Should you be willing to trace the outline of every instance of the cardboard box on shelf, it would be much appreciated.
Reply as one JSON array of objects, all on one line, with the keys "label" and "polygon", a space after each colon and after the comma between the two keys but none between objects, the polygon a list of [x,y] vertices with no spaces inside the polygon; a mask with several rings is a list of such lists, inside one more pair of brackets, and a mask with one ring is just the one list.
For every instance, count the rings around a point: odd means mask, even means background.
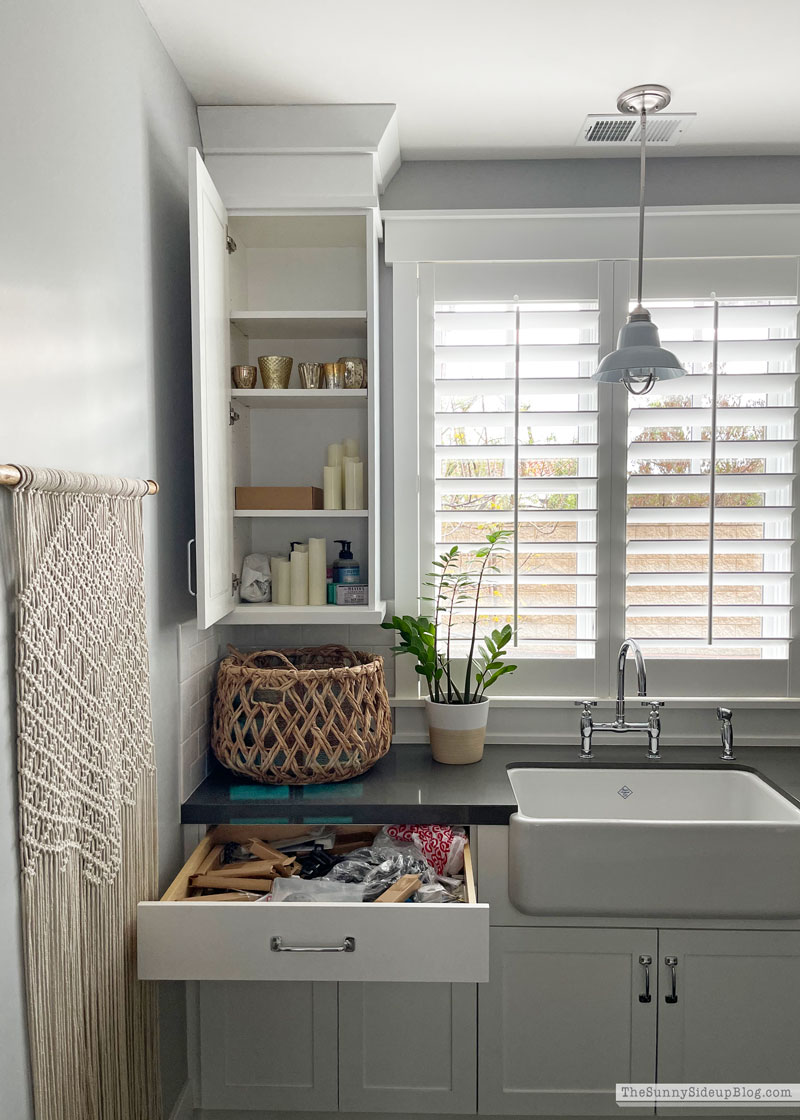
[{"label": "cardboard box on shelf", "polygon": [[235,509],[240,510],[323,510],[323,491],[320,487],[312,486],[293,487],[283,486],[236,486],[235,491]]}]

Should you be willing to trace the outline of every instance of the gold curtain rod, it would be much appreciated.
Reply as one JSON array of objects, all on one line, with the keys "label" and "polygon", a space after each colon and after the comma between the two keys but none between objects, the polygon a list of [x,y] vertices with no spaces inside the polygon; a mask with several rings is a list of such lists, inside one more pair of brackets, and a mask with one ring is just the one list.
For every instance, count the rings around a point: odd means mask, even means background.
[{"label": "gold curtain rod", "polygon": [[[16,486],[22,481],[22,475],[18,468],[12,465],[0,465],[0,485],[5,486]],[[153,480],[147,480],[147,494],[154,495],[159,492],[159,486],[157,482]]]}]

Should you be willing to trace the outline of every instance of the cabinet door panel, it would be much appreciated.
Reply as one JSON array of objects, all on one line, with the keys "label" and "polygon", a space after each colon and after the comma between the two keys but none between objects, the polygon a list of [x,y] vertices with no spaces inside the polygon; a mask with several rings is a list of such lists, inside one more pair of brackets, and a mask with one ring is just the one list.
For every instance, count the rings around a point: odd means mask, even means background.
[{"label": "cabinet door panel", "polygon": [[[479,1112],[488,1114],[596,1116],[618,1114],[614,1091],[617,1082],[647,1082],[655,1079],[656,1007],[655,967],[651,967],[651,1002],[641,1003],[638,996],[644,993],[644,970],[638,959],[641,953],[657,960],[657,931],[648,930],[615,930],[540,928],[494,928],[491,935],[490,983],[479,987]],[[635,1115],[652,1115],[653,1108],[624,1110]]]},{"label": "cabinet door panel", "polygon": [[193,361],[198,625],[205,629],[231,611],[235,600],[232,585],[233,523],[233,498],[229,425],[230,389],[229,353],[230,337],[227,285],[227,213],[198,151],[189,149],[190,224]]},{"label": "cabinet door panel", "polygon": [[329,1110],[337,1109],[337,985],[332,983],[240,982],[202,982],[200,988],[201,1103],[204,1109]]},{"label": "cabinet door panel", "polygon": [[476,1071],[477,1017],[476,984],[370,982],[339,985],[339,1108],[346,1112],[426,1113],[476,1113]]},{"label": "cabinet door panel", "polygon": [[[800,1071],[800,933],[745,931],[660,931],[659,966],[661,970],[659,1018],[658,1079],[662,1082],[795,1083]],[[670,992],[669,970],[663,962],[666,955],[677,956],[676,979],[677,1002],[666,1004],[663,997]]]}]

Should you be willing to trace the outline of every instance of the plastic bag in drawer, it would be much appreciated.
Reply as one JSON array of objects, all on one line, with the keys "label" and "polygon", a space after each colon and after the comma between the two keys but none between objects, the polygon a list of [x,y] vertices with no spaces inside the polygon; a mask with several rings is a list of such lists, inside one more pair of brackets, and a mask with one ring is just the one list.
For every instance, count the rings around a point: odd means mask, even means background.
[{"label": "plastic bag in drawer", "polygon": [[322,879],[305,880],[295,876],[284,878],[276,878],[273,883],[272,892],[272,902],[343,903],[362,902],[364,898],[364,883],[339,882]]},{"label": "plastic bag in drawer", "polygon": [[433,883],[436,878],[434,870],[418,850],[411,844],[396,845],[391,843],[380,845],[376,843],[373,847],[357,849],[330,871],[326,877],[327,881],[362,884],[364,902],[374,901],[404,875],[417,875],[423,883]]}]

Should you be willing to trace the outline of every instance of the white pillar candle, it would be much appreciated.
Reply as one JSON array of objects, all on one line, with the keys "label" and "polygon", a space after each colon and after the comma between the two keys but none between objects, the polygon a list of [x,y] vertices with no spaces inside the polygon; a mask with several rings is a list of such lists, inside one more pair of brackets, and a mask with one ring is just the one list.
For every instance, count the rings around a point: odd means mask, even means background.
[{"label": "white pillar candle", "polygon": [[309,601],[309,585],[308,574],[309,556],[307,551],[300,551],[296,547],[292,552],[290,558],[290,590],[292,606],[307,606]]},{"label": "white pillar candle", "polygon": [[337,510],[342,509],[342,468],[340,464],[323,467],[324,509],[329,510]]},{"label": "white pillar candle", "polygon": [[327,598],[327,589],[326,538],[310,538],[308,543],[309,569],[309,604],[317,606],[326,604]]},{"label": "white pillar candle", "polygon": [[347,465],[350,463],[359,461],[357,457],[349,456],[344,456],[342,462],[342,492],[344,497],[346,491]]},{"label": "white pillar candle", "polygon": [[344,448],[342,443],[336,443],[327,446],[327,465],[332,467],[337,466],[341,467],[342,460],[344,453]]},{"label": "white pillar candle", "polygon": [[290,560],[285,557],[277,557],[272,560],[273,596],[273,602],[282,605],[289,605],[291,601],[290,578]]},{"label": "white pillar candle", "polygon": [[350,460],[346,463],[345,488],[345,508],[351,510],[359,510],[364,509],[363,464],[359,461]]},{"label": "white pillar candle", "polygon": [[347,457],[356,458],[360,458],[359,441],[354,438],[349,438],[344,441],[343,448],[343,455]]}]

